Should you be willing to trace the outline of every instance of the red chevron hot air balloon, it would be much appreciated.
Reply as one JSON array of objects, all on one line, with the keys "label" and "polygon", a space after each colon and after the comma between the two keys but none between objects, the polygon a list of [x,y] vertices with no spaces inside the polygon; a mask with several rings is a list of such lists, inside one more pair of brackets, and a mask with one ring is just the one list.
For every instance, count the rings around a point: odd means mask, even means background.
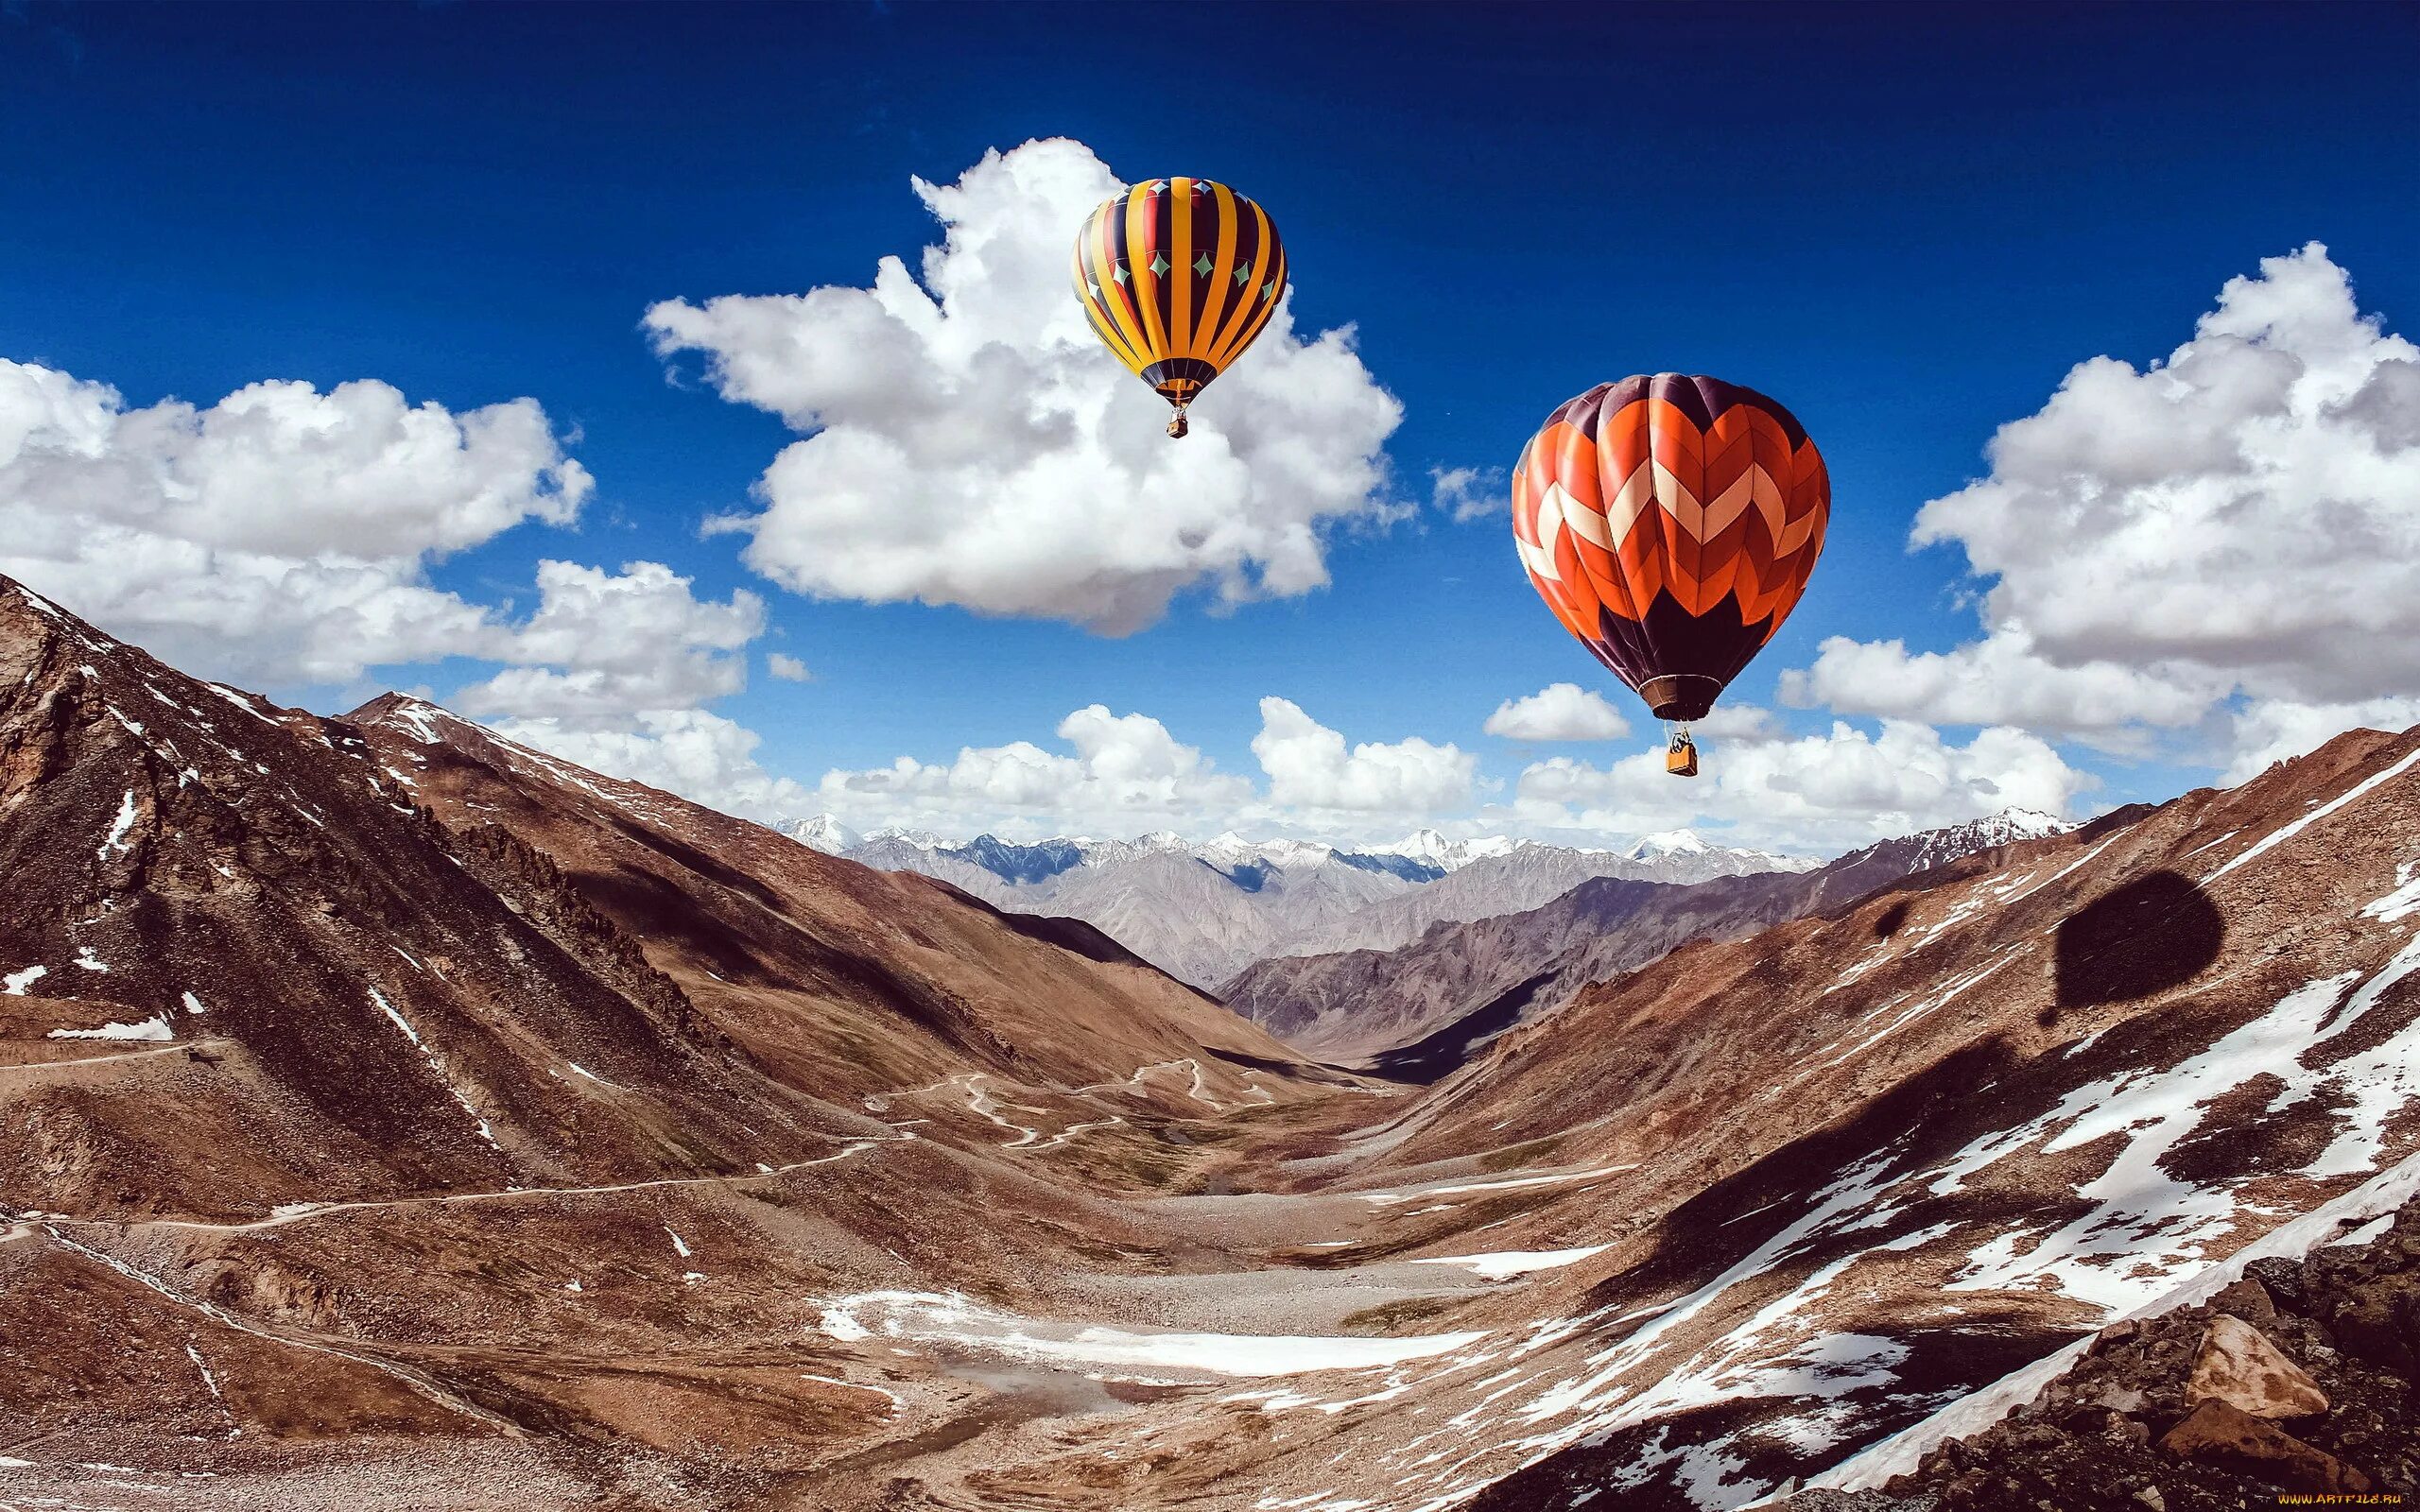
[{"label": "red chevron hot air balloon", "polygon": [[[1516,550],[1537,592],[1571,633],[1645,700],[1657,718],[1685,723],[1705,716],[1716,696],[1771,638],[1798,601],[1821,550],[1829,508],[1828,473],[1814,443],[1786,408],[1755,391],[1706,377],[1664,373],[1599,386],[1556,409],[1522,454],[1512,486]],[[1696,754],[1685,728],[1675,738],[1670,769],[1693,775]]]}]

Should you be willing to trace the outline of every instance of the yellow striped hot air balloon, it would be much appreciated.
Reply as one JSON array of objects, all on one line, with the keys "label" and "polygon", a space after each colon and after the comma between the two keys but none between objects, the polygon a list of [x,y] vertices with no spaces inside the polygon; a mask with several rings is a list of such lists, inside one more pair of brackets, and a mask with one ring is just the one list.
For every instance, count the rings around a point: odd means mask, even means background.
[{"label": "yellow striped hot air balloon", "polygon": [[1254,201],[1212,180],[1179,177],[1140,182],[1104,202],[1088,217],[1074,248],[1074,284],[1097,335],[1116,357],[1169,402],[1177,412],[1168,428],[1171,438],[1186,435],[1186,406],[1253,340],[1270,319],[1287,287],[1287,261],[1270,215]]}]

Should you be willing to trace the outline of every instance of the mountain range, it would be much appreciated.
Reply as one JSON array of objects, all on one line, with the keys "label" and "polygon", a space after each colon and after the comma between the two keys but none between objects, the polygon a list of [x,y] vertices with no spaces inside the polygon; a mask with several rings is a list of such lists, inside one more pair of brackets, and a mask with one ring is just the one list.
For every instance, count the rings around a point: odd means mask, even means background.
[{"label": "mountain range", "polygon": [[1784,920],[1850,902],[1902,878],[1969,855],[2060,833],[2070,826],[2048,814],[2014,809],[1984,819],[1871,845],[1812,870],[1754,873],[1692,882],[1657,882],[1613,876],[1590,878],[1538,907],[1460,922],[1437,921],[1407,945],[1263,959],[1219,987],[1228,1005],[1308,1053],[1346,1062],[1365,1061],[1392,1075],[1428,1080],[1455,1067],[1500,1033],[1555,1010],[1582,988],[1650,962],[1687,940],[1737,938]]},{"label": "mountain range", "polygon": [[[22,1506],[885,1512],[1062,1507],[1086,1512],[1525,1512],[2019,1503],[1991,1498],[2037,1483],[2066,1505],[2200,1510],[2330,1484],[2410,1496],[2408,1223],[2384,1222],[2420,1185],[2420,732],[2353,731],[2240,784],[1950,854],[1952,841],[1841,869],[1793,918],[1614,970],[1415,1086],[1324,1067],[1082,919],[999,909],[948,880],[870,867],[518,745],[424,701],[389,696],[331,719],[187,676],[0,578],[0,1502]],[[2246,1427],[2192,1397],[2208,1338],[2266,1362],[2222,1310],[2304,1370],[2329,1405]],[[2330,1260],[2337,1237],[2395,1246],[2385,1259]]]},{"label": "mountain range", "polygon": [[933,875],[1005,909],[1063,914],[1090,921],[1184,980],[1212,988],[1261,958],[1356,949],[1389,949],[1409,942],[1434,922],[1484,918],[1535,906],[1593,877],[1691,883],[1722,876],[1806,869],[1815,862],[1711,845],[1686,830],[1649,835],[1621,850],[1581,850],[1501,837],[1451,839],[1426,829],[1393,844],[1352,847],[1295,839],[1252,841],[1231,833],[1198,844],[1164,832],[1123,841],[1061,838],[1016,844],[987,834],[961,843],[913,831],[883,830],[860,836],[826,814],[785,826],[785,833],[812,847],[874,867]]}]

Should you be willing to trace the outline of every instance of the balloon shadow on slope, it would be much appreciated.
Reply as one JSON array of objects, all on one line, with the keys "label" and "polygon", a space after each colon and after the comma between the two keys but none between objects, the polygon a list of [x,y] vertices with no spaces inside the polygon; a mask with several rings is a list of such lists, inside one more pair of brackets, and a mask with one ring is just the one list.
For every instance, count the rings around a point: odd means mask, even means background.
[{"label": "balloon shadow on slope", "polygon": [[2208,967],[2220,955],[2225,937],[2224,917],[2192,879],[2163,868],[2117,887],[2064,919],[2055,929],[2055,1005],[2042,1015],[2044,1024],[2053,1023],[2062,1010],[2148,998],[2185,984]]}]

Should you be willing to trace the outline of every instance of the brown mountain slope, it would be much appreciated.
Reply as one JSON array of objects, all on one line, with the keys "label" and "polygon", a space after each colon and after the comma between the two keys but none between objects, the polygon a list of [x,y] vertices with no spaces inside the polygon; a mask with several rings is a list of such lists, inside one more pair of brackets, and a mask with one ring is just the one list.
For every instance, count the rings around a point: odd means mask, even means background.
[{"label": "brown mountain slope", "polygon": [[[22,1062],[2,1080],[16,1138],[0,1154],[0,1178],[20,1203],[87,1213],[258,1213],[287,1200],[746,1166],[813,1146],[846,1119],[721,1056],[677,987],[648,967],[634,947],[542,878],[510,876],[493,854],[460,845],[370,761],[366,746],[343,730],[181,675],[0,584],[0,1015]],[[626,1090],[610,1103],[581,1091],[572,1062]]]},{"label": "brown mountain slope", "polygon": [[1790,1512],[1984,1512],[2048,1502],[2082,1512],[2127,1512],[2157,1503],[2169,1512],[2218,1512],[2283,1503],[2294,1493],[2340,1498],[2335,1504],[2409,1504],[2420,1492],[2420,1201],[2407,1201],[2398,1211],[2343,1219],[2307,1252],[2252,1259],[2240,1276],[2194,1301],[2104,1329],[2068,1367],[2018,1403],[2004,1422],[1931,1447],[1908,1473],[1886,1480],[1882,1495],[1810,1490],[1788,1502]]},{"label": "brown mountain slope", "polygon": [[[308,1447],[338,1435],[351,1454],[435,1435],[405,1456],[570,1504],[633,1475],[674,1477],[680,1505],[848,1453],[872,1424],[829,1406],[867,1398],[804,1349],[773,1373],[751,1353],[814,1329],[818,1296],[853,1285],[946,1284],[1013,1297],[1089,1254],[1115,1267],[1160,1267],[1170,1234],[1100,1195],[1180,1187],[1227,1158],[1180,1125],[1223,1108],[1286,1109],[1336,1095],[1340,1082],[1080,924],[1006,918],[940,884],[875,872],[660,794],[565,767],[424,706],[384,699],[358,723],[318,718],[185,677],[4,580],[0,589],[0,1468],[99,1433],[120,1443],[235,1442],[213,1474],[274,1476],[281,1506],[320,1484],[359,1489]],[[933,1378],[935,1411],[983,1397]],[[610,1447],[574,1466],[557,1451],[586,1441]]]},{"label": "brown mountain slope", "polygon": [[[549,856],[572,889],[645,948],[717,1027],[791,1081],[857,1097],[977,1065],[1034,1082],[1078,1085],[1126,1074],[1137,1064],[1199,1057],[1203,1049],[1289,1064],[1300,1061],[1268,1036],[1075,920],[1011,919],[945,885],[911,872],[885,872],[821,853],[775,833],[655,790],[586,772],[500,738],[433,705],[388,695],[347,716],[382,765],[447,824],[475,838],[496,825]],[[1253,1081],[1214,1055],[1202,1062],[1214,1096],[1249,1097]]]},{"label": "brown mountain slope", "polygon": [[1411,1188],[1423,1194],[1486,1191],[1494,1245],[1528,1250],[1602,1245],[1522,1298],[1525,1315],[1570,1343],[1510,1367],[1482,1392],[1413,1393],[1491,1452],[1448,1475],[1412,1474],[1409,1488],[1442,1495],[1495,1481],[1473,1504],[1489,1508],[1637,1507],[1734,1506],[1816,1469],[2096,1327],[2420,1147],[2420,730],[2395,737],[2358,731],[2235,791],[2195,793],[2134,820],[1956,864],[1831,919],[1801,919],[1740,943],[1689,945],[1646,970],[1585,991],[1562,1015],[1518,1030],[1364,1143],[1408,1177],[1521,1160],[1577,1172],[1523,1188],[1479,1178]]}]

